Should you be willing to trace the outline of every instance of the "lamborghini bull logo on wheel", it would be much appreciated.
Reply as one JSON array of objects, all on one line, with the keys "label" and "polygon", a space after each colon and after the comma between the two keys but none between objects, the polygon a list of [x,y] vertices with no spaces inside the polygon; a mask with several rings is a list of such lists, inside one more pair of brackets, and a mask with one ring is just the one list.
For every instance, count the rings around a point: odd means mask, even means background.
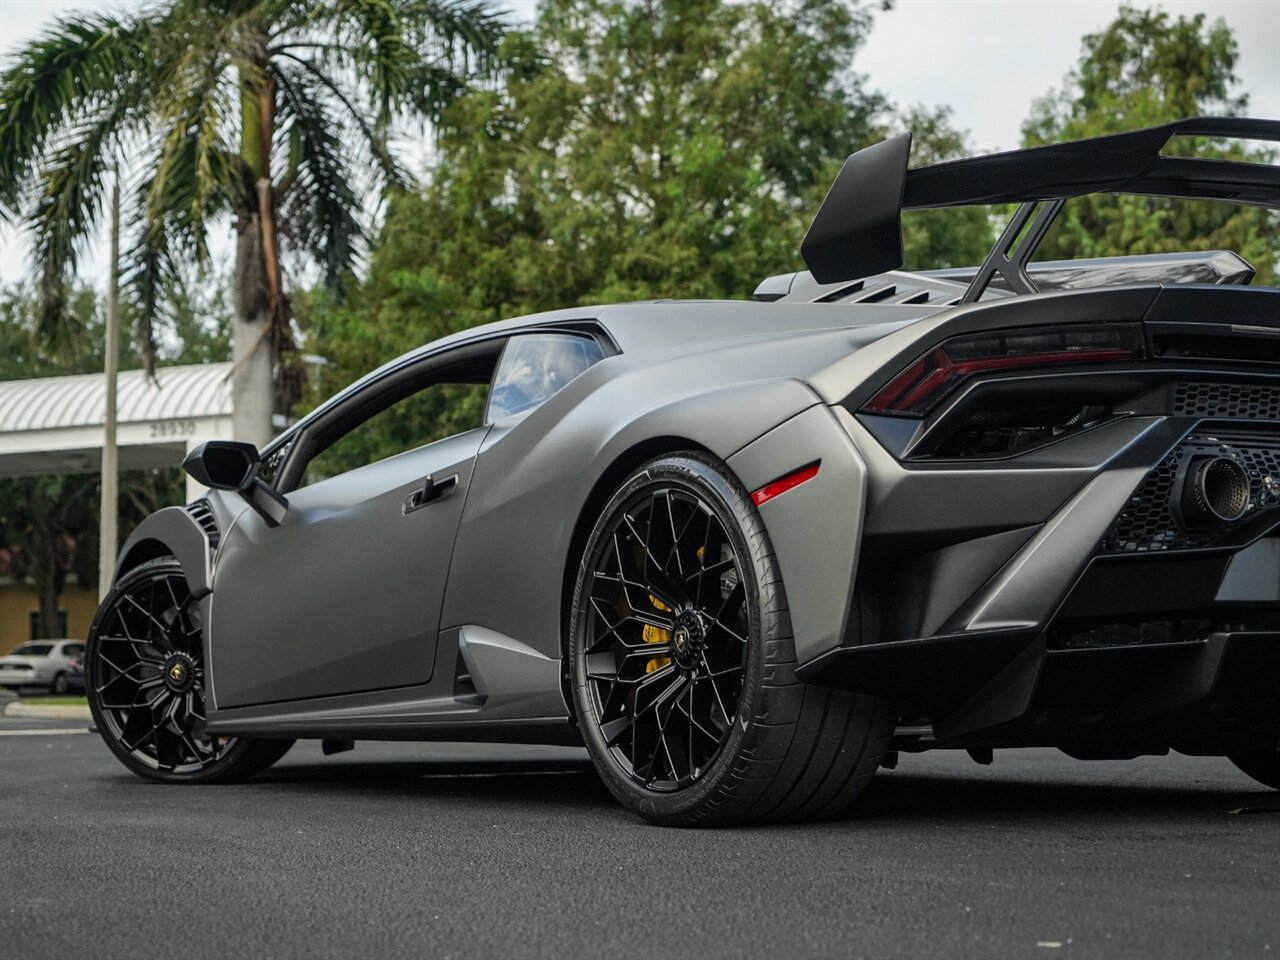
[{"label": "lamborghini bull logo on wheel", "polygon": [[[1226,250],[1050,263],[1034,256],[1066,204],[1094,192],[1280,207],[1280,167],[1161,153],[1171,137],[1188,146],[1235,138],[1280,141],[1280,121],[1201,117],[1143,131],[908,169],[909,134],[864,149],[847,159],[800,248],[808,270],[765,279],[752,302],[667,301],[573,308],[464,330],[393,360],[302,417],[265,448],[213,440],[189,452],[183,467],[208,493],[145,519],[122,549],[118,577],[92,627],[84,669],[97,728],[122,763],[159,781],[229,781],[266,769],[300,736],[348,748],[355,739],[471,739],[585,745],[604,784],[627,808],[661,824],[699,825],[829,816],[851,803],[879,767],[913,751],[1043,746],[1094,759],[1177,752],[1226,756],[1259,781],[1280,787],[1280,289],[1256,289],[1252,265]],[[903,262],[903,209],[1018,204],[989,257],[973,267],[911,272]],[[423,445],[445,423],[457,432]]]}]

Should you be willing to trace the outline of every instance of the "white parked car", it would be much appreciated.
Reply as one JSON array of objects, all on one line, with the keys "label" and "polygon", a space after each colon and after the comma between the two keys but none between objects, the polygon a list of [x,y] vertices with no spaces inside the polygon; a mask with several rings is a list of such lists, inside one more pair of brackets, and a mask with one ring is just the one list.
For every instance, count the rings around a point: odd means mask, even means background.
[{"label": "white parked car", "polygon": [[0,658],[0,687],[13,689],[30,686],[46,687],[55,695],[65,694],[77,683],[82,684],[81,666],[85,649],[85,642],[77,640],[40,640],[22,643],[9,654]]}]

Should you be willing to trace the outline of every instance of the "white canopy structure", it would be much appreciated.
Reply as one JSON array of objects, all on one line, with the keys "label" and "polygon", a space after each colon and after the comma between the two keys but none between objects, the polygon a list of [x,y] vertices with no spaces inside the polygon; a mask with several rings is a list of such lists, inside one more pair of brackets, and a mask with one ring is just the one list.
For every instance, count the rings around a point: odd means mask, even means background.
[{"label": "white canopy structure", "polygon": [[[0,477],[98,471],[104,438],[105,380],[103,373],[0,382]],[[118,424],[119,468],[125,470],[178,465],[189,448],[208,439],[231,439],[230,363],[207,364],[158,368],[153,383],[142,370],[120,372],[118,383]],[[188,478],[188,498],[196,496],[201,488]]]}]

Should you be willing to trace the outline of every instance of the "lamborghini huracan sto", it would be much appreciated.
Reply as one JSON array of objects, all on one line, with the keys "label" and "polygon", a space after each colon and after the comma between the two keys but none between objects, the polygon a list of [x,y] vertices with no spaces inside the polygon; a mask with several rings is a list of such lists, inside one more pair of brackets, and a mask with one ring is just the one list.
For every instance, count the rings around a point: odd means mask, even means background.
[{"label": "lamborghini huracan sto", "polygon": [[[170,783],[241,780],[271,765],[299,738],[321,739],[328,754],[367,738],[581,744],[620,803],[656,823],[690,825],[820,817],[840,810],[903,752],[961,748],[983,763],[1000,747],[1052,746],[1084,760],[1167,753],[1226,756],[1257,781],[1280,788],[1280,290],[1250,286],[1256,270],[1233,251],[1217,250],[1064,262],[1033,258],[1066,203],[1094,192],[1280,207],[1280,167],[1161,153],[1172,136],[1280,141],[1280,121],[1203,117],[1151,129],[908,170],[909,134],[864,149],[848,158],[801,246],[808,271],[765,279],[750,302],[671,301],[575,308],[478,327],[423,346],[364,377],[288,428],[266,448],[214,440],[191,451],[183,466],[210,490],[190,505],[157,511],[130,536],[88,642],[86,675],[95,723],[112,752],[136,774]],[[978,204],[1018,206],[985,262],[966,269],[903,271],[902,211]],[[442,390],[486,398],[464,430],[427,444],[412,430],[414,405]],[[404,441],[394,454],[361,459],[361,433],[377,422]]]}]

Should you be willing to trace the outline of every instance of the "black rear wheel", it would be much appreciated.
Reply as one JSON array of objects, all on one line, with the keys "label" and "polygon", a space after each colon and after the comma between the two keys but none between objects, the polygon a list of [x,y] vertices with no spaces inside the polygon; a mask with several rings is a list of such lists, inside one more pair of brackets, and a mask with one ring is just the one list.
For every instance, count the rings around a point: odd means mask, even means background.
[{"label": "black rear wheel", "polygon": [[692,825],[828,816],[851,802],[876,769],[892,732],[893,716],[879,700],[805,685],[794,677],[795,653],[781,580],[767,534],[750,496],[722,463],[693,453],[665,457],[645,465],[623,484],[602,511],[589,540],[575,591],[570,636],[576,714],[597,769],[617,799],[647,818],[663,824]]},{"label": "black rear wheel", "polygon": [[162,558],[145,563],[122,578],[102,604],[91,627],[85,657],[86,694],[96,726],[113,753],[132,771],[148,779],[166,782],[225,782],[242,779],[267,768],[292,747],[292,740],[253,740],[217,737],[206,730],[207,716],[203,635],[199,606],[192,595],[180,565],[174,559]]}]

